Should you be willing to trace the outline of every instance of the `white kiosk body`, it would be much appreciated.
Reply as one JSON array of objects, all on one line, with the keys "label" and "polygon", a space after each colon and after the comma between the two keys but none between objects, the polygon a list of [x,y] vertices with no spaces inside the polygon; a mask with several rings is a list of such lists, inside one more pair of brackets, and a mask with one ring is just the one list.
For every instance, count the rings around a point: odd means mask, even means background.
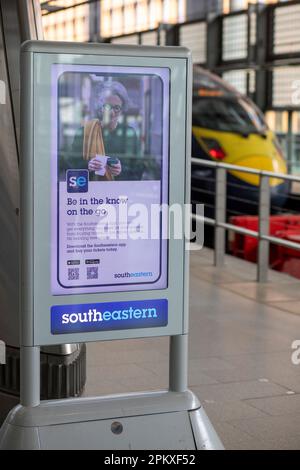
[{"label": "white kiosk body", "polygon": [[[168,238],[170,224],[168,210],[159,210],[174,205],[183,209],[190,199],[190,165],[192,65],[189,50],[177,47],[152,47],[65,43],[29,41],[22,46],[21,59],[22,74],[21,93],[22,106],[21,173],[22,280],[21,285],[21,404],[11,411],[0,431],[0,449],[222,449],[222,445],[197,399],[187,388],[188,288],[188,256],[184,236]],[[41,346],[58,344],[149,337],[170,336],[170,390],[116,396],[72,399],[40,402],[39,355]],[[185,216],[180,225],[184,234]],[[158,208],[157,217],[152,215]]]}]

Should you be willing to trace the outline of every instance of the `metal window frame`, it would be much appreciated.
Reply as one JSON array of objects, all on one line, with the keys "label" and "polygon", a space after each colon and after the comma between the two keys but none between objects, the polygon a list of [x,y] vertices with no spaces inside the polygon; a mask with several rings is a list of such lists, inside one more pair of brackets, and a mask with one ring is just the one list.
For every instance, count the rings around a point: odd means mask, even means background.
[{"label": "metal window frame", "polygon": [[[276,111],[288,110],[293,111],[300,111],[300,106],[292,106],[279,107],[273,105],[273,70],[277,67],[289,65],[300,65],[300,53],[275,54],[273,41],[274,37],[274,17],[278,8],[285,8],[295,5],[300,5],[300,0],[291,0],[287,2],[272,4],[249,4],[247,9],[242,9],[226,14],[208,13],[206,17],[200,15],[187,21],[176,24],[170,24],[162,23],[156,28],[108,37],[101,39],[100,22],[100,12],[98,12],[99,21],[90,21],[89,41],[109,43],[115,39],[130,37],[134,35],[138,35],[138,44],[142,46],[142,35],[149,32],[157,32],[157,45],[160,45],[160,31],[166,31],[166,45],[180,45],[180,28],[191,24],[206,22],[207,26],[206,51],[206,61],[198,64],[219,75],[227,71],[242,70],[255,70],[257,88],[255,94],[250,94],[248,85],[248,94],[264,112],[271,110]],[[248,15],[247,40],[247,56],[241,59],[223,60],[223,26],[225,18],[237,17],[242,14]],[[96,3],[100,5],[100,0],[84,0],[76,5],[61,8],[52,12],[46,13],[46,15],[85,4],[90,4],[91,12]],[[251,13],[256,13],[256,44],[251,44]]]}]

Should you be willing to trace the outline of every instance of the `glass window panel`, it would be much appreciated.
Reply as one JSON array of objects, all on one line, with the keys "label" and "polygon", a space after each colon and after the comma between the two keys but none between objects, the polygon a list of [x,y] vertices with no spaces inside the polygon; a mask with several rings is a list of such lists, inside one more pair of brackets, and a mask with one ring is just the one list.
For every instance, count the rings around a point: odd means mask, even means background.
[{"label": "glass window panel", "polygon": [[101,15],[101,36],[104,37],[109,37],[111,34],[111,16],[110,11],[103,11]]},{"label": "glass window panel", "polygon": [[231,71],[223,73],[223,79],[228,82],[231,86],[235,87],[239,92],[243,94],[247,94],[247,71],[245,70],[238,70],[234,71]]},{"label": "glass window panel", "polygon": [[122,9],[120,8],[116,9],[113,9],[112,11],[111,34],[114,35],[122,34],[123,32],[123,20]]},{"label": "glass window panel", "polygon": [[102,0],[101,3],[101,7],[102,11],[106,11],[110,9],[111,7],[111,0]]},{"label": "glass window panel", "polygon": [[273,72],[273,98],[272,103],[274,107],[300,107],[300,66],[291,66],[289,67],[285,67],[275,68]]},{"label": "glass window panel", "polygon": [[138,2],[137,7],[137,31],[140,31],[145,30],[149,27],[148,24],[148,9],[147,0],[143,0]]},{"label": "glass window panel", "polygon": [[282,7],[276,9],[274,19],[274,33],[273,42],[274,40],[273,48],[275,54],[283,54],[299,52],[300,50],[299,24],[300,22],[300,4],[296,5],[289,5]]},{"label": "glass window panel", "polygon": [[150,0],[149,5],[149,27],[151,28],[155,28],[157,27],[159,22],[162,21],[162,1],[160,0]]},{"label": "glass window panel", "polygon": [[112,39],[112,43],[115,44],[128,44],[137,45],[139,40],[137,33],[132,35],[126,36]]},{"label": "glass window panel", "polygon": [[[45,31],[45,39],[51,40],[68,41],[80,41],[84,42],[88,40],[89,36],[88,20],[89,6],[87,5],[79,5],[79,6],[65,10],[47,14],[43,18],[43,26],[47,25],[47,29]],[[71,6],[74,2],[67,1],[64,5],[60,2],[61,6]]]},{"label": "glass window panel", "polygon": [[163,3],[163,19],[165,22],[174,23],[177,21],[178,17],[178,0],[165,0]]},{"label": "glass window panel", "polygon": [[231,60],[235,60],[239,59],[246,58],[248,54],[247,46],[248,38],[248,18],[246,14],[236,15],[237,16],[225,17],[223,20],[223,57],[222,57],[224,61]]},{"label": "glass window panel", "polygon": [[155,46],[157,45],[157,33],[156,31],[152,31],[150,32],[149,32],[142,34],[142,45],[146,45]]},{"label": "glass window panel", "polygon": [[130,33],[135,31],[136,21],[136,11],[134,5],[129,5],[124,8],[124,33]]},{"label": "glass window panel", "polygon": [[179,36],[180,45],[184,46],[190,49],[192,53],[194,63],[206,63],[206,49],[207,43],[206,39],[207,31],[207,26],[205,22],[200,22],[188,25],[184,25],[180,27]]}]

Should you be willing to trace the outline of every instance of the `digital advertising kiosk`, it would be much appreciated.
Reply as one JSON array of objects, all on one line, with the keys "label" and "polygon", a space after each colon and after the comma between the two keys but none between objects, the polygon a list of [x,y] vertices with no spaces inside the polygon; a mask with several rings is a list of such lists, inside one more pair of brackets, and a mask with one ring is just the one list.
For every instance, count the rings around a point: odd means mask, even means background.
[{"label": "digital advertising kiosk", "polygon": [[[188,346],[188,279],[189,257],[185,237],[168,237],[170,226],[168,207],[185,207],[190,197],[190,165],[192,64],[189,50],[178,47],[149,47],[31,41],[23,44],[21,54],[21,117],[21,231],[22,243],[21,308],[21,403],[11,411],[0,431],[0,449],[222,449],[222,445],[198,400],[188,389],[187,378]],[[40,401],[40,346],[151,337],[170,336],[169,390],[103,397]]]}]

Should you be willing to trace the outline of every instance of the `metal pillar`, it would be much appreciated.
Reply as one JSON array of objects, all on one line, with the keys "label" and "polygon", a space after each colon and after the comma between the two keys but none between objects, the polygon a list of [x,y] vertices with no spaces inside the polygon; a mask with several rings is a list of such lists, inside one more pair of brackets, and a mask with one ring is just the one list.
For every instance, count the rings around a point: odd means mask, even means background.
[{"label": "metal pillar", "polygon": [[291,173],[293,172],[294,161],[293,154],[293,124],[292,120],[293,116],[293,111],[288,111],[288,125],[287,144],[287,154],[288,172]]},{"label": "metal pillar", "polygon": [[269,236],[270,214],[270,191],[269,176],[261,176],[260,185],[259,210],[259,239],[258,262],[258,266],[257,281],[261,283],[268,281],[269,259],[269,241],[262,238],[264,236]]},{"label": "metal pillar", "polygon": [[226,223],[226,202],[227,190],[226,186],[227,180],[227,174],[225,169],[221,168],[216,168],[216,185],[215,208],[215,221],[216,219],[215,238],[214,263],[216,267],[222,267],[225,261],[226,235],[226,229],[218,225]]},{"label": "metal pillar", "polygon": [[269,96],[268,90],[270,72],[264,67],[267,60],[269,43],[268,33],[269,29],[269,11],[264,5],[258,4],[256,7],[257,16],[256,31],[256,54],[252,52],[252,61],[255,57],[255,63],[257,67],[256,74],[256,81],[255,102],[261,110],[265,111],[267,107]]},{"label": "metal pillar", "polygon": [[164,29],[166,32],[166,45],[171,46],[178,46],[180,41],[179,40],[179,26],[177,25],[165,24],[161,24],[161,29]]},{"label": "metal pillar", "polygon": [[42,19],[40,1],[38,0],[32,0],[24,2],[23,0],[17,0],[18,5],[18,9],[20,21],[20,25],[22,40],[31,39],[35,39],[42,40],[43,36]]},{"label": "metal pillar", "polygon": [[100,2],[96,1],[89,3],[89,41],[92,42],[100,42],[101,34],[101,7]]},{"label": "metal pillar", "polygon": [[40,347],[26,347],[22,346],[20,351],[21,365],[20,402],[22,406],[31,407],[39,406],[40,402]]},{"label": "metal pillar", "polygon": [[175,392],[183,392],[187,391],[188,387],[188,335],[171,336],[170,339],[169,366],[169,387],[170,391]]},{"label": "metal pillar", "polygon": [[207,59],[207,68],[212,71],[216,71],[216,70],[220,63],[222,58],[222,17],[220,17],[216,14],[212,13],[207,16],[207,55],[206,53]]}]

